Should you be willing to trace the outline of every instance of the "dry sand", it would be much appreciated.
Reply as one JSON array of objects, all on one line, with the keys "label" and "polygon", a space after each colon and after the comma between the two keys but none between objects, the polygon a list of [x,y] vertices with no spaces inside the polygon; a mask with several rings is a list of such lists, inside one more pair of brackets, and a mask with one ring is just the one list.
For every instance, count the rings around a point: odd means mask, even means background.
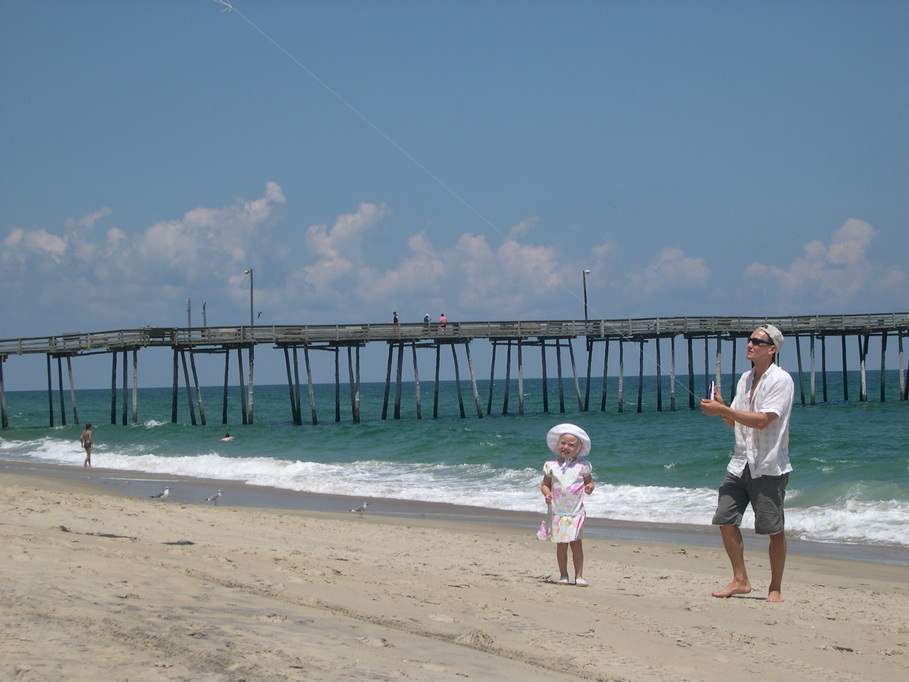
[{"label": "dry sand", "polygon": [[0,678],[13,680],[248,681],[319,680],[685,680],[903,680],[909,679],[909,570],[904,567],[789,554],[782,605],[763,601],[769,567],[764,553],[748,552],[754,595],[721,600],[709,595],[729,579],[727,558],[719,548],[585,539],[587,588],[557,586],[554,545],[536,540],[532,529],[494,524],[229,506],[209,506],[123,494],[89,482],[20,473],[0,473],[0,619]]}]

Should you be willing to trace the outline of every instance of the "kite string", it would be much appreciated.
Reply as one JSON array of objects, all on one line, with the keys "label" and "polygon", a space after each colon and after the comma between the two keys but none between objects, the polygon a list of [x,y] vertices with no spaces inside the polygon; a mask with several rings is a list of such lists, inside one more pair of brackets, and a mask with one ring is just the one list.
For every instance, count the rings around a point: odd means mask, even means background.
[{"label": "kite string", "polygon": [[[212,0],[225,7],[222,12],[235,13],[265,39],[365,123],[433,180],[454,198],[504,239],[509,238],[502,230],[415,157],[368,118],[339,93],[239,10],[228,0]],[[558,285],[579,302],[583,300],[578,292],[559,280]],[[614,325],[609,324],[610,328],[617,330],[622,340],[633,341],[631,337],[625,335]],[[675,382],[688,393],[697,396],[679,380]],[[644,353],[642,346],[641,353],[656,363],[656,358]]]}]

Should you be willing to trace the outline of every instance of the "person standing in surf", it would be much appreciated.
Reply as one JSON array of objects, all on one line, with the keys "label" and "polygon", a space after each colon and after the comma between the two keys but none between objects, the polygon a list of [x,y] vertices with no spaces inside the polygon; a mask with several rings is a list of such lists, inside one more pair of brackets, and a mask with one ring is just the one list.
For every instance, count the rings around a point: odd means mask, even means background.
[{"label": "person standing in surf", "polygon": [[91,467],[91,455],[93,446],[92,435],[92,429],[93,427],[91,423],[87,423],[85,428],[80,437],[80,443],[85,450],[86,456],[83,465],[85,467]]},{"label": "person standing in surf", "polygon": [[589,586],[583,575],[583,552],[581,536],[586,514],[584,507],[584,495],[593,493],[595,485],[592,479],[592,465],[585,459],[591,449],[591,442],[587,433],[577,425],[565,423],[554,427],[547,433],[547,445],[558,458],[544,463],[541,491],[549,508],[549,526],[546,539],[556,543],[557,562],[560,574],[557,584],[570,585],[568,570],[568,549],[571,548],[575,575],[575,585],[582,587]]},{"label": "person standing in surf", "polygon": [[755,533],[769,536],[769,552],[771,576],[767,602],[782,602],[781,586],[787,551],[783,505],[791,467],[789,456],[789,425],[794,396],[794,384],[791,376],[774,363],[783,344],[783,335],[775,325],[765,324],[753,331],[747,342],[747,358],[754,366],[740,377],[732,404],[727,407],[718,391],[701,401],[700,408],[707,416],[718,416],[734,431],[735,447],[718,494],[718,504],[712,523],[719,526],[726,551],[731,563],[734,579],[725,587],[712,593],[714,597],[723,598],[750,593],[752,589],[745,566],[743,537],[739,528],[745,509],[751,504],[755,519]]}]

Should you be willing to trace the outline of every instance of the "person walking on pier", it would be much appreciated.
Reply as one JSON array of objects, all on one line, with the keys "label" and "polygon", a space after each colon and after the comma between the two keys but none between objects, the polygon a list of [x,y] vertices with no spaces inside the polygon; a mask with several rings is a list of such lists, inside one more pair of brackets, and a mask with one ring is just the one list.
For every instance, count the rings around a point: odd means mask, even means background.
[{"label": "person walking on pier", "polygon": [[399,327],[399,317],[397,312],[393,310],[393,323],[394,331],[398,331]]},{"label": "person walking on pier", "polygon": [[83,465],[85,467],[91,467],[91,454],[93,445],[92,438],[92,423],[87,423],[85,428],[80,437],[80,443],[85,450],[86,456]]},{"label": "person walking on pier", "polygon": [[554,426],[547,434],[547,445],[559,459],[545,462],[543,470],[543,479],[540,488],[549,509],[546,532],[538,537],[557,543],[557,562],[560,574],[558,585],[570,585],[568,570],[568,549],[571,548],[575,575],[575,585],[581,587],[589,585],[583,577],[583,552],[581,534],[586,517],[583,500],[585,494],[591,495],[595,486],[591,476],[593,466],[585,459],[591,449],[591,442],[587,433],[577,425],[567,423]]},{"label": "person walking on pier", "polygon": [[769,554],[771,575],[767,602],[782,602],[781,586],[787,551],[783,504],[791,466],[788,452],[790,416],[794,399],[794,384],[791,376],[774,362],[783,344],[783,336],[778,327],[765,323],[748,337],[746,358],[753,363],[753,368],[741,376],[732,405],[726,406],[719,392],[701,401],[700,408],[707,416],[718,416],[734,430],[735,448],[719,490],[717,507],[712,523],[719,526],[724,544],[733,572],[733,580],[725,587],[712,593],[714,597],[723,598],[750,593],[752,589],[745,566],[743,538],[739,527],[745,510],[750,502],[754,513],[756,534],[769,535]]},{"label": "person walking on pier", "polygon": [[440,329],[444,330],[446,328],[447,322],[447,318],[444,313],[440,313],[439,324]]}]

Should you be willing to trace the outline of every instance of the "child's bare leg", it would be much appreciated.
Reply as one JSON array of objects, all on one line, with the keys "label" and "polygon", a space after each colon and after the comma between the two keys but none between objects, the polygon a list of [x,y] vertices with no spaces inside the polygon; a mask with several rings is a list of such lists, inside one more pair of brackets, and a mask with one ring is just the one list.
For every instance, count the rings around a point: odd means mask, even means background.
[{"label": "child's bare leg", "polygon": [[561,579],[561,577],[568,578],[568,543],[557,543],[557,561]]},{"label": "child's bare leg", "polygon": [[575,571],[575,579],[582,578],[583,576],[583,564],[584,560],[583,555],[582,541],[579,539],[570,543]]}]

